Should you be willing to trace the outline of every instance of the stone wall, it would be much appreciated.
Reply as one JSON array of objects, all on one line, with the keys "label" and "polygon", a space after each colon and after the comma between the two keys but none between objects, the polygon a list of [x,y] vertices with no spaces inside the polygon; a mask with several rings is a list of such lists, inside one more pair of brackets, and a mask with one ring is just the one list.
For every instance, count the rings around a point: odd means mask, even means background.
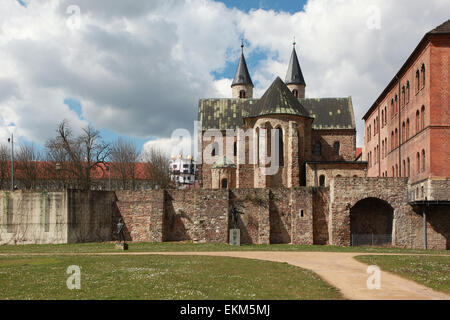
[{"label": "stone wall", "polygon": [[113,211],[112,228],[112,239],[117,240],[117,225],[119,218],[123,219],[125,224],[124,233],[125,239],[129,241],[148,242],[159,242],[163,241],[163,237],[164,197],[164,190],[148,190],[144,191],[119,191],[115,192],[116,196],[116,200]]},{"label": "stone wall", "polygon": [[345,177],[365,177],[366,173],[367,163],[365,162],[352,162],[318,163],[312,162],[314,163],[306,163],[306,185],[316,187],[320,186],[320,176],[325,176],[324,186],[329,186],[330,182],[333,178],[338,176]]},{"label": "stone wall", "polygon": [[[375,198],[384,201],[393,209],[392,245],[398,247],[424,249],[423,220],[422,212],[424,207],[414,205],[410,205],[407,192],[408,178],[336,178],[331,182],[330,191],[330,210],[329,214],[330,238],[330,243],[336,245],[350,245],[350,211],[359,201],[370,198]],[[448,249],[450,236],[450,218],[448,205],[431,205],[426,209],[427,223],[428,248],[439,249]]]},{"label": "stone wall", "polygon": [[339,177],[332,180],[330,186],[330,215],[329,219],[330,223],[330,243],[336,245],[342,245],[346,246],[350,245],[350,209],[356,205],[361,200],[368,198],[376,198],[382,200],[390,205],[394,211],[394,219],[393,242],[395,245],[408,247],[409,233],[410,217],[412,213],[412,209],[407,202],[407,179],[403,178],[351,178]]},{"label": "stone wall", "polygon": [[227,242],[228,238],[228,209],[229,195],[228,190],[213,190],[193,189],[191,190],[169,190],[165,191],[164,222],[164,234],[163,241],[176,241],[191,240],[195,242]]},{"label": "stone wall", "polygon": [[314,244],[323,245],[329,244],[329,199],[330,195],[329,192],[329,188],[314,188],[313,191],[313,240]]},{"label": "stone wall", "polygon": [[113,209],[114,192],[91,191],[67,190],[67,243],[77,243],[92,242],[111,241],[111,224]]},{"label": "stone wall", "polygon": [[111,221],[112,215],[113,193],[107,192],[89,192],[73,191],[45,192],[23,191],[0,191],[0,244],[44,244],[86,242],[111,240]]}]

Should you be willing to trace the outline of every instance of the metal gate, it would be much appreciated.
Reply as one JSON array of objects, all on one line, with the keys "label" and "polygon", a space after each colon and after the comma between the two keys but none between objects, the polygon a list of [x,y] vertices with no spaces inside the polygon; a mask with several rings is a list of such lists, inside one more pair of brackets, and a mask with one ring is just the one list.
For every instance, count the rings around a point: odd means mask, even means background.
[{"label": "metal gate", "polygon": [[351,246],[390,246],[392,243],[392,235],[390,234],[351,234]]}]

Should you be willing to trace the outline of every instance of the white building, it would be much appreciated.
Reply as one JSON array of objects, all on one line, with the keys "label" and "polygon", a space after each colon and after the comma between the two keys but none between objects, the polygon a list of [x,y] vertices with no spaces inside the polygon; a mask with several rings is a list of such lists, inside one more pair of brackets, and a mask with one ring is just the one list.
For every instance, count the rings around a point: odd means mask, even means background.
[{"label": "white building", "polygon": [[181,155],[179,156],[173,156],[170,162],[170,170],[171,180],[178,184],[183,185],[194,185],[198,180],[198,168],[194,161],[192,156],[184,157]]}]

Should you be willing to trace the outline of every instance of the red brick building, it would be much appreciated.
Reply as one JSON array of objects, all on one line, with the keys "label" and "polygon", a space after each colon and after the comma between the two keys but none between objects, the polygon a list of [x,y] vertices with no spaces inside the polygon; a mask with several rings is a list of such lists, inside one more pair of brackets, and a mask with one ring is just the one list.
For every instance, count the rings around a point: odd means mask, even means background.
[{"label": "red brick building", "polygon": [[[429,180],[447,180],[450,176],[450,107],[449,103],[450,43],[450,19],[425,35],[403,65],[371,107],[363,118],[365,122],[365,132],[363,156],[368,163],[367,177],[408,177],[412,190]],[[426,197],[422,189],[422,197]]]}]

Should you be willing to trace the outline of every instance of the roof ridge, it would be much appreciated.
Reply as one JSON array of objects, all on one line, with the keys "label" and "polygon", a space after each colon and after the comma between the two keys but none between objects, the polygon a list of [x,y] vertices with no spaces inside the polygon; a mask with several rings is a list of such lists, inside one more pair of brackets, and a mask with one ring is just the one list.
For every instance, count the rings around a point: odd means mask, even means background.
[{"label": "roof ridge", "polygon": [[259,100],[255,104],[252,114],[248,115],[251,117],[274,114],[289,114],[302,116],[310,118],[310,116],[302,104],[292,93],[280,77],[277,77]]}]

